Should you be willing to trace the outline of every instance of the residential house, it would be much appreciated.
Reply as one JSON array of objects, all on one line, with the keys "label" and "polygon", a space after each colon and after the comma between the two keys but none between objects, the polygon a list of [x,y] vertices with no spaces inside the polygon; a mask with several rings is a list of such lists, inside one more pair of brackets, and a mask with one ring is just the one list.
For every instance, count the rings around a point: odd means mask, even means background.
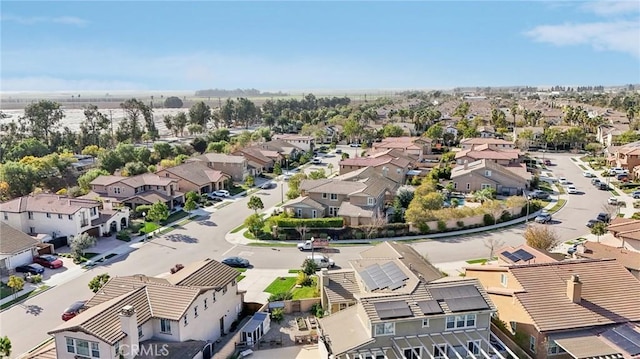
[{"label": "residential house", "polygon": [[[467,267],[465,273],[466,278],[478,278],[497,307],[499,318],[527,354],[537,359],[554,358],[562,359],[569,358],[629,358],[637,356],[640,352],[629,353],[627,343],[640,337],[640,307],[638,301],[640,290],[640,282],[615,260],[592,260],[588,259],[546,263],[511,265],[507,266],[477,265]],[[634,333],[634,326],[637,333],[635,337],[627,337],[625,333]]]},{"label": "residential house", "polygon": [[135,210],[138,205],[151,205],[157,202],[164,202],[170,210],[184,202],[184,193],[177,190],[179,187],[178,180],[170,177],[162,177],[154,173],[147,173],[139,175],[128,177],[108,175],[109,176],[99,176],[90,183],[91,187],[91,192],[82,198],[102,198],[107,201],[114,203],[121,203],[130,208]]},{"label": "residential house", "polygon": [[575,253],[575,257],[582,258],[603,259],[610,258],[614,259],[622,265],[636,278],[640,281],[640,251],[638,252],[622,248],[613,247],[602,243],[589,241],[585,241],[578,245]]},{"label": "residential house", "polygon": [[635,169],[640,163],[640,140],[635,142],[629,143],[615,148],[614,150],[609,152],[609,156],[607,159],[609,166],[614,167],[621,167],[628,170],[631,173],[636,173]]},{"label": "residential house", "polygon": [[[351,271],[334,274],[330,272],[320,275],[322,297],[327,304],[331,302],[332,314],[319,319],[320,338],[318,346],[321,358],[413,359],[424,358],[484,358],[483,354],[495,352],[491,343],[494,339],[490,331],[490,318],[497,311],[479,281],[472,279],[438,280],[443,275],[427,261],[407,245],[385,242],[369,250],[376,253],[363,253],[362,258],[350,261]],[[336,303],[341,310],[336,312]]]},{"label": "residential house", "polygon": [[216,153],[207,153],[196,157],[191,161],[202,161],[210,168],[231,176],[232,180],[236,182],[244,182],[245,179],[250,173],[248,169],[248,160],[244,157],[240,155],[231,155]]},{"label": "residential house", "polygon": [[0,273],[4,273],[15,268],[15,267],[32,263],[34,257],[37,253],[37,248],[38,240],[13,227],[6,223],[0,221],[0,233],[2,237],[0,241]]},{"label": "residential house", "polygon": [[481,138],[492,138],[496,137],[496,132],[493,126],[490,126],[486,125],[484,126],[479,126],[476,130]]},{"label": "residential house", "polygon": [[454,138],[457,138],[458,136],[458,130],[454,124],[447,124],[444,128],[444,133],[446,134],[450,134],[454,136]]},{"label": "residential house", "polygon": [[553,263],[564,259],[564,254],[552,253],[545,250],[534,248],[525,244],[517,246],[507,246],[496,250],[495,253],[497,260],[496,264],[501,265],[533,264],[548,263]]},{"label": "residential house", "polygon": [[176,166],[162,169],[156,172],[157,176],[170,178],[178,180],[178,190],[185,193],[192,191],[200,194],[209,193],[218,190],[226,189],[228,183],[231,179],[231,176],[220,171],[209,168],[203,161],[190,161]]},{"label": "residential house", "polygon": [[640,252],[640,220],[625,218],[614,218],[607,227],[607,231],[613,235],[616,238],[622,241],[621,246],[622,248]]},{"label": "residential house", "polygon": [[432,140],[426,137],[409,137],[406,136],[402,137],[390,137],[382,139],[382,141],[372,143],[372,152],[379,152],[393,149],[398,150],[416,159],[421,160],[424,156],[432,153]]},{"label": "residential house", "polygon": [[528,173],[524,164],[516,164],[508,166],[503,166],[488,160],[481,160],[463,164],[452,169],[451,174],[451,180],[456,191],[466,193],[477,191],[487,188],[492,188],[496,190],[498,194],[505,195],[519,195],[528,187],[532,178],[532,174]]},{"label": "residential house", "polygon": [[613,125],[609,124],[598,126],[596,133],[596,140],[603,145],[603,148],[616,145],[620,145],[619,138],[623,133],[630,129],[628,124],[617,124]]},{"label": "residential house", "polygon": [[274,140],[280,140],[288,143],[307,152],[312,151],[315,145],[315,139],[313,136],[309,136],[294,134],[276,134],[271,138]]},{"label": "residential house", "polygon": [[73,237],[86,232],[96,237],[116,232],[128,226],[129,210],[125,208],[114,208],[108,203],[102,203],[96,200],[79,198],[74,198],[52,194],[38,194],[20,197],[0,204],[1,221],[28,234],[47,234],[53,238],[60,237]]},{"label": "residential house", "polygon": [[393,194],[398,189],[398,184],[389,179],[378,175],[368,170],[367,178],[359,176],[365,169],[346,174],[347,177],[335,177],[331,179],[303,180],[300,185],[301,197],[287,203],[284,208],[298,218],[311,218],[331,216],[338,216],[343,217],[346,225],[363,225],[370,224],[384,213],[384,207],[389,195]]},{"label": "residential house", "polygon": [[481,138],[477,137],[475,138],[470,138],[464,139],[460,141],[460,145],[463,150],[471,149],[475,146],[484,145],[488,145],[489,148],[495,150],[501,150],[514,149],[516,145],[512,142],[501,139],[495,138]]},{"label": "residential house", "polygon": [[397,150],[387,150],[374,153],[366,157],[357,157],[344,159],[339,162],[340,170],[339,174],[344,174],[367,167],[375,168],[375,172],[384,177],[390,178],[395,182],[400,184],[405,183],[407,175],[413,166],[413,161],[401,151]]},{"label": "residential house", "polygon": [[82,155],[76,154],[72,156],[77,160],[71,163],[70,165],[76,173],[81,174],[86,172],[90,169],[95,168],[97,164],[96,158],[92,156],[88,155]]},{"label": "residential house", "polygon": [[237,320],[242,310],[244,293],[238,290],[236,279],[238,274],[236,270],[217,261],[208,259],[187,266],[175,273],[163,278],[136,275],[111,278],[86,304],[87,310],[49,332],[55,338],[57,358],[122,358],[131,359],[137,357],[134,349],[141,345],[174,348],[184,347],[190,343],[194,345],[187,356],[183,351],[174,350],[173,358],[211,358],[211,344],[230,331],[232,323]]},{"label": "residential house", "polygon": [[[241,149],[233,153],[233,155],[242,156],[247,160],[249,169],[252,175],[256,176],[264,172],[272,172],[276,162],[284,164],[285,160],[287,157],[271,147],[266,143],[261,144]],[[288,148],[293,149],[290,144]]]},{"label": "residential house", "polygon": [[522,153],[517,149],[495,149],[490,147],[488,143],[481,145],[473,145],[469,148],[458,151],[455,155],[455,160],[460,166],[466,162],[473,162],[479,160],[488,160],[501,165],[506,166],[512,164],[520,163]]}]

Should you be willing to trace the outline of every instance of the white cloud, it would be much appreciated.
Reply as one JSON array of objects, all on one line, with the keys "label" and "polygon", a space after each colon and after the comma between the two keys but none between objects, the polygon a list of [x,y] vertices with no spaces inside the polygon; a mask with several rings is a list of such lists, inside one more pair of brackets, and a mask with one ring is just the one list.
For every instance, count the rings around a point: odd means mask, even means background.
[{"label": "white cloud", "polygon": [[557,46],[580,45],[590,45],[595,49],[601,51],[614,51],[627,53],[640,58],[640,23],[636,21],[619,20],[608,22],[576,23],[567,23],[559,25],[545,25],[537,26],[524,34],[538,42],[549,43]]},{"label": "white cloud", "polygon": [[636,1],[592,1],[586,2],[582,5],[582,10],[590,12],[602,16],[625,15],[633,14],[639,12],[640,12],[640,2]]},{"label": "white cloud", "polygon": [[43,23],[52,23],[57,24],[70,25],[82,27],[87,25],[90,21],[73,16],[60,16],[56,17],[38,16],[23,16],[8,14],[6,14],[1,17],[2,22],[12,22],[17,23],[23,25],[33,25]]}]

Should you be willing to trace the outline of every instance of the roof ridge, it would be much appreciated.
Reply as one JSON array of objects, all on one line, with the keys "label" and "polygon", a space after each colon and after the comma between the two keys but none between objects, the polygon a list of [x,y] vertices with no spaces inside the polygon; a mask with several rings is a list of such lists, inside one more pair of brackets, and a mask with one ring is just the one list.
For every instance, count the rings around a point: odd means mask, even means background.
[{"label": "roof ridge", "polygon": [[571,265],[585,263],[599,262],[610,261],[616,261],[612,258],[607,258],[605,259],[590,259],[568,260],[556,262],[544,263],[535,263],[527,264],[509,265],[508,268],[511,269],[516,269],[536,267],[542,267],[547,266],[549,267],[554,266],[558,266]]}]

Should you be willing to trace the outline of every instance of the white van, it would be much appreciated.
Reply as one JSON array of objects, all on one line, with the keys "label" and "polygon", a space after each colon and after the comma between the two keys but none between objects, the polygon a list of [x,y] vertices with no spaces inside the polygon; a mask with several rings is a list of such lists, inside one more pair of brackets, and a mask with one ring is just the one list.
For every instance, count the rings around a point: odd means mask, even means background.
[{"label": "white van", "polygon": [[314,261],[318,267],[319,268],[333,268],[335,265],[334,261],[330,258],[321,254],[313,254],[313,256],[311,255],[307,256],[306,259],[310,259],[314,260]]}]

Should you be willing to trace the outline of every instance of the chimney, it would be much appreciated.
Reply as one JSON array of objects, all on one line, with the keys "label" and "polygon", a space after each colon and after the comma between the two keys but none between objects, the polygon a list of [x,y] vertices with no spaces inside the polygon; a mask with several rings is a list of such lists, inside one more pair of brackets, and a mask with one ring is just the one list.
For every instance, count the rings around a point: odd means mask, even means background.
[{"label": "chimney", "polygon": [[467,170],[468,168],[468,160],[465,160],[464,163],[464,170]]},{"label": "chimney", "polygon": [[322,268],[320,272],[320,277],[319,275],[320,281],[320,288],[321,304],[323,308],[326,308],[327,304],[324,294],[324,288],[329,285],[328,270],[327,268]]},{"label": "chimney", "polygon": [[126,335],[119,348],[123,348],[122,352],[122,357],[126,359],[132,359],[136,357],[138,353],[139,343],[137,317],[133,305],[126,305],[121,309],[119,314],[121,331],[122,330]]},{"label": "chimney", "polygon": [[573,303],[581,303],[582,285],[583,285],[580,279],[578,274],[572,274],[570,279],[567,282],[567,295]]}]

